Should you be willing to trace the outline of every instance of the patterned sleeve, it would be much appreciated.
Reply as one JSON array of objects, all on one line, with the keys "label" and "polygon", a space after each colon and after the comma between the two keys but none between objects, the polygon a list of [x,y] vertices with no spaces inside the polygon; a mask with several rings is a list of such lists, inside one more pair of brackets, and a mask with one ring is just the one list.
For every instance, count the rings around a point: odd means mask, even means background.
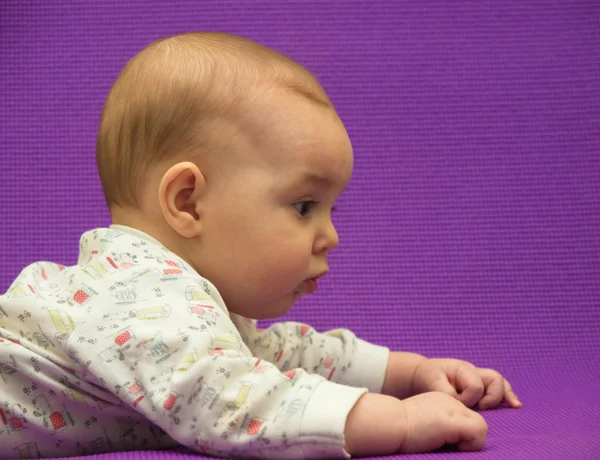
[{"label": "patterned sleeve", "polygon": [[[284,372],[266,360],[253,356],[218,298],[208,295],[204,279],[194,276],[180,276],[171,270],[161,272],[157,270],[136,281],[137,303],[127,306],[104,303],[101,315],[90,314],[86,320],[77,324],[67,345],[72,357],[80,366],[79,373],[87,380],[108,389],[130,407],[163,429],[176,441],[197,451],[213,455],[268,458],[348,458],[344,448],[344,430],[346,417],[357,400],[367,389],[336,384],[292,365]],[[340,340],[338,348],[327,345],[338,358],[355,353],[356,343],[348,334],[348,344]],[[146,391],[133,397],[126,391],[133,383]],[[303,361],[313,366],[327,366],[315,358]],[[97,341],[77,341],[75,337],[95,337]],[[274,329],[283,334],[287,329]]]},{"label": "patterned sleeve", "polygon": [[258,329],[255,321],[232,314],[231,317],[254,355],[273,363],[282,371],[300,367],[310,373],[317,374],[333,382],[356,387],[366,387],[371,392],[380,393],[382,388],[390,350],[359,339],[348,329],[337,329],[320,334],[313,327],[297,322],[282,322],[274,324],[267,329]]}]

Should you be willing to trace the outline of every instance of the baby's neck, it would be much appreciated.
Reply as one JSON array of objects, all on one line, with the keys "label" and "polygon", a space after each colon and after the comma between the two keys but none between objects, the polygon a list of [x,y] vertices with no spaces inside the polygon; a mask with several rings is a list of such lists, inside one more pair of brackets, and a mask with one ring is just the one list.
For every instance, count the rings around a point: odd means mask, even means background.
[{"label": "baby's neck", "polygon": [[161,227],[160,222],[156,216],[150,216],[137,209],[117,207],[114,206],[110,209],[112,224],[117,225],[121,225],[136,229],[141,231],[156,239],[166,246],[169,239],[167,230]]},{"label": "baby's neck", "polygon": [[145,233],[161,243],[165,247],[183,259],[195,269],[193,261],[188,258],[186,252],[186,243],[182,239],[166,222],[161,214],[155,215],[149,214],[142,211],[130,208],[111,207],[110,211],[113,225],[121,225],[136,229]]}]

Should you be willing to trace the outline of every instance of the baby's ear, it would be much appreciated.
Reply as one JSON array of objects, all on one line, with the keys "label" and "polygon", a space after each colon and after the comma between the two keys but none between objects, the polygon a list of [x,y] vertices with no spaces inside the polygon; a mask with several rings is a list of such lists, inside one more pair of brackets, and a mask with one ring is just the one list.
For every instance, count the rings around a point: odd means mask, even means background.
[{"label": "baby's ear", "polygon": [[160,207],[165,220],[177,233],[186,238],[195,238],[201,233],[201,221],[199,213],[200,203],[204,195],[206,182],[204,176],[196,165],[190,162],[181,162],[173,166],[163,175],[158,190]]}]

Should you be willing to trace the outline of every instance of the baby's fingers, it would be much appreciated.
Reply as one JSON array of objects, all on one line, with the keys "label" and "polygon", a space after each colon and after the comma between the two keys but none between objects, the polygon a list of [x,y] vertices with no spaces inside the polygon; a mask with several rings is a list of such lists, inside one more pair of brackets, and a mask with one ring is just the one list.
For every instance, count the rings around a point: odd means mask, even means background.
[{"label": "baby's fingers", "polygon": [[473,407],[478,403],[484,394],[485,386],[476,368],[468,363],[465,363],[460,366],[456,372],[455,379],[456,388],[459,394],[456,398],[468,407]]},{"label": "baby's fingers", "polygon": [[521,408],[523,405],[520,401],[517,396],[512,390],[512,388],[510,384],[507,380],[504,380],[504,399],[509,405],[510,406],[514,408]]},{"label": "baby's fingers", "polygon": [[485,386],[485,393],[477,405],[478,409],[488,409],[496,407],[504,400],[513,408],[523,407],[515,394],[513,393],[509,382],[502,377],[503,376],[496,371],[491,369],[479,369],[480,376]]},{"label": "baby's fingers", "polygon": [[491,369],[483,369],[479,368],[479,373],[482,381],[485,387],[485,391],[483,396],[477,406],[480,410],[489,409],[495,407],[503,400],[505,394],[504,379],[499,373]]},{"label": "baby's fingers", "polygon": [[475,412],[471,412],[471,414],[461,420],[460,435],[460,440],[458,443],[459,450],[464,451],[477,451],[482,449],[485,444],[488,430],[488,426],[483,417]]}]

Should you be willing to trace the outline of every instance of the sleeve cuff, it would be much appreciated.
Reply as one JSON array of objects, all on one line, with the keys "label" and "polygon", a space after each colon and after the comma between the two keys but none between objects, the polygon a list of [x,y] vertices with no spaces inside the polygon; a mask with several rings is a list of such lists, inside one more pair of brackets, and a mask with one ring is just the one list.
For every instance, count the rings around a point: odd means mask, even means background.
[{"label": "sleeve cuff", "polygon": [[[305,407],[300,425],[300,438],[306,437],[315,440],[320,447],[329,452],[321,451],[329,458],[351,458],[344,448],[345,444],[344,430],[348,414],[361,396],[367,392],[367,388],[358,388],[335,383],[319,378],[314,380],[317,386]],[[314,458],[314,452],[305,452],[305,458]]]},{"label": "sleeve cuff", "polygon": [[390,351],[387,347],[378,346],[357,338],[357,343],[355,355],[352,365],[345,375],[343,383],[356,387],[366,387],[370,393],[381,393],[387,368]]}]

